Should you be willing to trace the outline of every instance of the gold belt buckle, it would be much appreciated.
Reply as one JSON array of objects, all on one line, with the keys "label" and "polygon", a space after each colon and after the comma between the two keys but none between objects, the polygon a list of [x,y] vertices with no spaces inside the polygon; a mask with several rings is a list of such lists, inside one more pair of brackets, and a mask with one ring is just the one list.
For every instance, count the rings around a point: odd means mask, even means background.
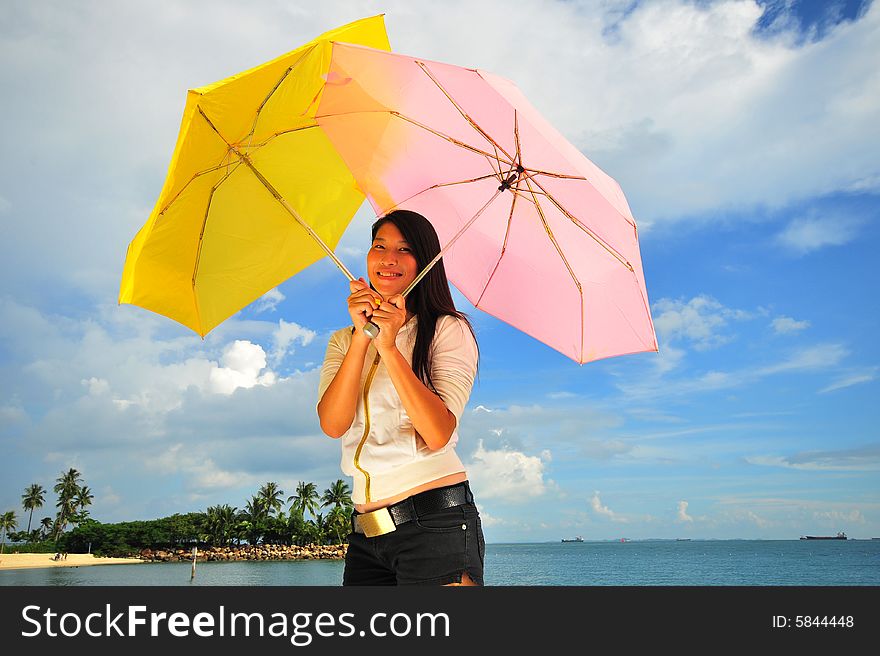
[{"label": "gold belt buckle", "polygon": [[356,520],[363,531],[366,537],[373,537],[391,532],[396,530],[396,526],[387,507],[383,507],[374,511],[357,515]]}]

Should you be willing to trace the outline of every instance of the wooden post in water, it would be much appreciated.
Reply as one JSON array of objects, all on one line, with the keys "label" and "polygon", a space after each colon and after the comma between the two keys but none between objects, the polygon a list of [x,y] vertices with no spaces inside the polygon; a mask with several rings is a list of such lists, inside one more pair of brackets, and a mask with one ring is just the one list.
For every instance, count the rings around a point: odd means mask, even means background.
[{"label": "wooden post in water", "polygon": [[192,560],[191,577],[191,581],[194,579],[196,571],[197,548],[198,547],[193,547],[192,552]]}]

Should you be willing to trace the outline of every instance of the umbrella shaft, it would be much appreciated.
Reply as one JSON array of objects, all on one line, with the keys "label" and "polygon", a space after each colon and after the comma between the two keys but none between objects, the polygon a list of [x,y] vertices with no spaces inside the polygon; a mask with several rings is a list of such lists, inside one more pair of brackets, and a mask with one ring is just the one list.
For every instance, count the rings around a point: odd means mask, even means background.
[{"label": "umbrella shaft", "polygon": [[442,257],[445,253],[481,215],[485,210],[498,196],[503,191],[504,187],[500,187],[495,193],[484,205],[441,249],[438,253],[425,267],[408,286],[402,294],[405,298],[416,285],[433,267]]}]

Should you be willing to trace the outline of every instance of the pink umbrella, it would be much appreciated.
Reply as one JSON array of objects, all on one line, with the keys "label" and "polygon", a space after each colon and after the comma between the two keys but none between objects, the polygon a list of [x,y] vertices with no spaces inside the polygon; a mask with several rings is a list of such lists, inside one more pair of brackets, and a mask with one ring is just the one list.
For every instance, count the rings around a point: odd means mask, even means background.
[{"label": "pink umbrella", "polygon": [[525,98],[512,82],[488,73],[347,44],[335,43],[324,93],[317,114],[317,121],[338,151],[379,216],[393,209],[409,209],[423,214],[433,223],[443,246],[442,256],[450,281],[479,309],[507,322],[580,363],[623,354],[658,350],[644,281],[635,222],[619,185],[559,134]]}]

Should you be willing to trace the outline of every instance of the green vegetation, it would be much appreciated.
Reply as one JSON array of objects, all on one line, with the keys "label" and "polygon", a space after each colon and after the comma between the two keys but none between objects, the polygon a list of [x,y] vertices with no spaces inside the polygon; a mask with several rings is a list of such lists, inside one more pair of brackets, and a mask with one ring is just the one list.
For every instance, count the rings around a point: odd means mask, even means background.
[{"label": "green vegetation", "polygon": [[2,541],[0,541],[0,554],[2,554],[5,547],[5,542],[7,534],[14,530],[17,524],[17,520],[14,511],[8,511],[0,516],[0,535],[2,535]]},{"label": "green vegetation", "polygon": [[295,494],[288,497],[289,509],[284,511],[284,491],[274,482],[265,483],[241,511],[226,504],[208,507],[206,511],[175,515],[153,520],[104,524],[89,517],[88,507],[95,498],[78,471],[71,468],[57,479],[53,489],[58,496],[56,518],[42,518],[38,528],[31,529],[33,511],[44,506],[46,489],[36,483],[27,487],[22,497],[22,508],[29,513],[27,530],[15,532],[18,521],[13,510],[0,516],[0,528],[3,540],[0,550],[4,548],[7,536],[15,545],[16,552],[47,553],[58,551],[74,553],[90,552],[100,556],[123,556],[149,549],[154,551],[256,544],[298,545],[342,544],[350,530],[350,517],[353,507],[349,485],[340,479],[334,482],[321,495],[313,482],[299,482]]}]

